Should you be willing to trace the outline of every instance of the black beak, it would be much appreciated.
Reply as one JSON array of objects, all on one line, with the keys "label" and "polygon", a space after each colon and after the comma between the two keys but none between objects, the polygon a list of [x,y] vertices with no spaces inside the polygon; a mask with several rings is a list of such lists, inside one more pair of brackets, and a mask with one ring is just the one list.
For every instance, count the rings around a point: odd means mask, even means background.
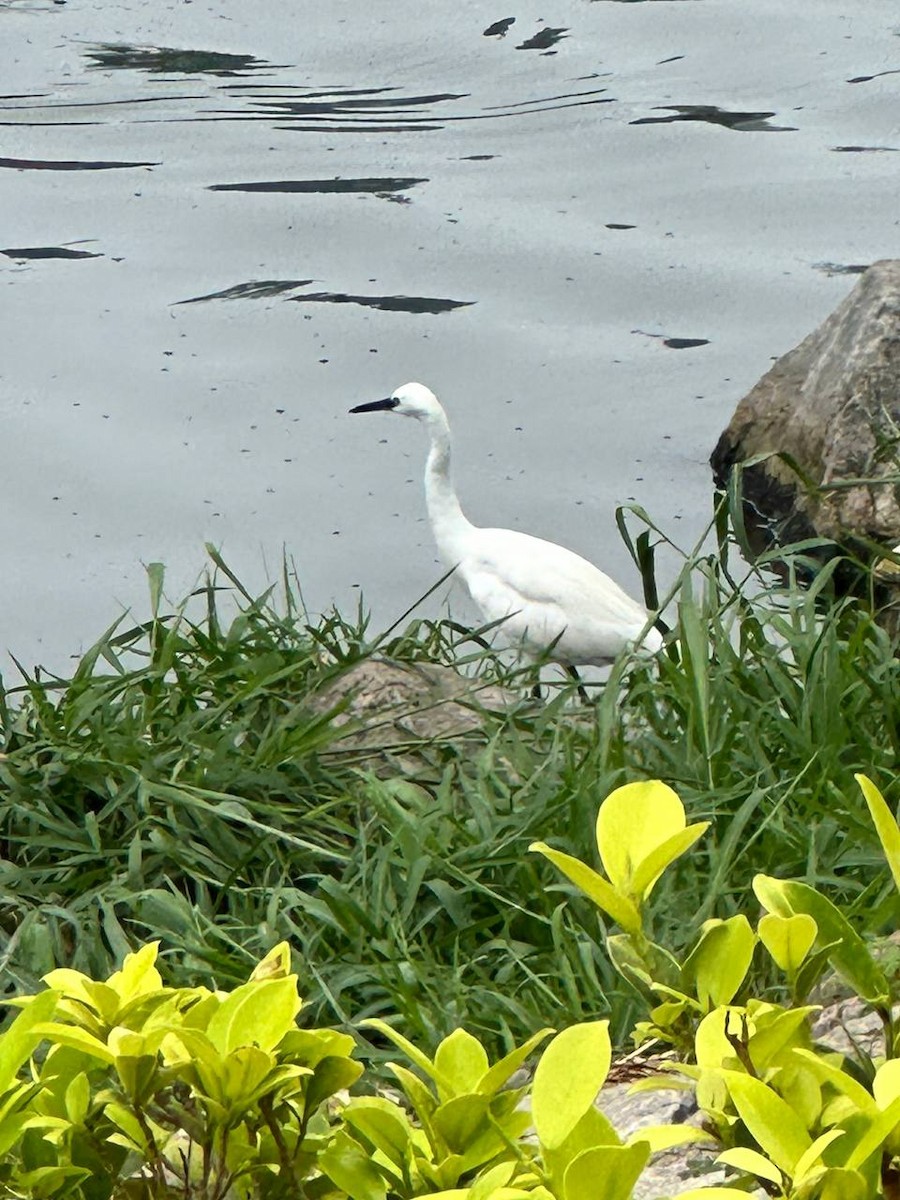
[{"label": "black beak", "polygon": [[348,411],[351,413],[357,413],[377,411],[388,411],[397,407],[399,401],[391,396],[387,398],[361,404]]}]

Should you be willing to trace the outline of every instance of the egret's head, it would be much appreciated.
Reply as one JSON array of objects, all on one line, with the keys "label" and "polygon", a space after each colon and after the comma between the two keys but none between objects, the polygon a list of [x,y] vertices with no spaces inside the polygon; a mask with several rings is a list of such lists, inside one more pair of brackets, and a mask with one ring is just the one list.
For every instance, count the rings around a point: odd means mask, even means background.
[{"label": "egret's head", "polygon": [[424,385],[414,382],[410,382],[399,387],[388,398],[362,404],[350,409],[351,413],[379,411],[390,411],[400,415],[426,420],[441,413],[442,409],[435,395]]}]

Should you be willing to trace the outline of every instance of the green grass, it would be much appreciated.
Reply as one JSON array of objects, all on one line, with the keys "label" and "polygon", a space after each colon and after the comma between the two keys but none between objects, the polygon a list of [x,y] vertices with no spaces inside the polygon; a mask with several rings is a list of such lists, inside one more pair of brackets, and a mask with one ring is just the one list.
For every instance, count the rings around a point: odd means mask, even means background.
[{"label": "green grass", "polygon": [[[562,686],[542,705],[528,699],[527,679],[453,622],[417,622],[377,639],[362,617],[306,620],[290,575],[262,599],[249,596],[216,555],[208,584],[171,614],[162,597],[162,568],[150,568],[151,619],[129,630],[110,629],[66,681],[32,674],[0,696],[0,987],[29,990],[52,965],[70,964],[102,977],[129,945],[158,937],[177,979],[233,984],[281,937],[291,940],[315,1023],[354,1022],[365,1016],[399,1014],[406,1035],[430,1044],[461,1022],[494,1043],[509,1043],[539,1028],[612,1012],[615,1035],[625,1036],[636,1001],[606,962],[597,912],[526,848],[542,838],[595,864],[593,826],[599,801],[620,782],[660,776],[680,792],[692,820],[710,819],[713,829],[654,892],[654,935],[677,951],[709,915],[756,910],[746,886],[756,871],[801,878],[824,888],[873,929],[889,917],[892,893],[852,775],[865,769],[895,804],[900,716],[897,648],[864,605],[830,595],[831,565],[805,591],[754,570],[732,576],[733,547],[721,530],[715,554],[688,553],[673,597],[674,643],[656,664],[624,659],[588,707]],[[344,744],[336,713],[316,713],[309,698],[354,663],[372,654],[456,664],[487,681],[503,681],[524,698],[504,714],[485,714],[482,732],[465,740],[437,739],[368,761]],[[651,538],[644,533],[632,545],[653,589]]]}]

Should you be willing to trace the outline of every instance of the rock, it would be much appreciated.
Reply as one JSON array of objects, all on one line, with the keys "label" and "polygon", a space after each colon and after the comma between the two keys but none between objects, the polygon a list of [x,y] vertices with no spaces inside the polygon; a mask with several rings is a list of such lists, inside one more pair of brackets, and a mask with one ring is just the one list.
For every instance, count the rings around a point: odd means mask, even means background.
[{"label": "rock", "polygon": [[[744,468],[743,485],[748,521],[777,532],[780,543],[821,535],[846,544],[861,536],[892,549],[900,539],[900,346],[900,259],[873,263],[847,298],[823,324],[795,348],[781,357],[739,404],[710,459],[718,485],[725,486],[734,465],[759,455],[780,452],[790,455],[813,486],[808,487],[795,469],[776,456]],[[852,482],[864,478],[883,482]]]},{"label": "rock", "polygon": [[366,659],[351,666],[312,695],[308,703],[314,713],[323,714],[344,704],[346,708],[334,718],[333,726],[347,730],[330,748],[340,751],[378,752],[388,750],[408,750],[423,743],[471,735],[483,729],[488,711],[504,711],[519,699],[498,686],[473,677],[467,677],[449,668],[426,662],[412,664],[380,659]]}]

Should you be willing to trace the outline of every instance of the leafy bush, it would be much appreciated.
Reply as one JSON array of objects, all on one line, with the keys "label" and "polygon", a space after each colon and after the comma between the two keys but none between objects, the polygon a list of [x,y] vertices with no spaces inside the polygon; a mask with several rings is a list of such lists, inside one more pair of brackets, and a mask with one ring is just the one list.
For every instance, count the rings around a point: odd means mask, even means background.
[{"label": "leafy bush", "polygon": [[[653,1007],[634,1033],[639,1044],[649,1038],[675,1045],[692,1060],[670,1068],[692,1080],[710,1129],[725,1148],[718,1160],[762,1184],[771,1194],[791,1200],[864,1200],[895,1195],[900,1164],[900,1038],[893,1013],[897,998],[893,979],[832,900],[806,884],[757,874],[752,887],[765,912],[755,934],[744,916],[706,921],[695,945],[682,962],[649,939],[644,928],[644,903],[664,870],[705,832],[705,826],[686,827],[683,805],[670,787],[656,781],[620,787],[602,803],[596,825],[598,849],[607,877],[540,842],[531,847],[552,862],[626,932],[606,939],[611,959]],[[809,1020],[820,1006],[801,1003],[829,965],[878,1016],[884,1033],[881,1054],[852,1061],[813,1045]],[[900,890],[900,829],[878,789],[866,776],[856,776],[896,886]],[[783,973],[794,1003],[790,1008],[751,995],[742,1004],[735,999],[748,990],[748,973],[757,944],[762,945]],[[723,1200],[745,1196],[744,1189],[725,1187],[714,1191]],[[660,1086],[659,1079],[638,1086]]]},{"label": "leafy bush", "polygon": [[[204,1200],[313,1196],[319,1200],[411,1200],[425,1196],[550,1200],[626,1200],[652,1151],[707,1136],[695,1130],[664,1126],[645,1130],[624,1144],[593,1103],[609,1069],[612,1051],[606,1021],[572,1026],[552,1040],[541,1058],[530,1088],[508,1088],[509,1079],[552,1031],[545,1028],[492,1066],[481,1043],[460,1028],[441,1042],[432,1060],[381,1020],[367,1025],[402,1049],[425,1078],[398,1064],[391,1068],[406,1096],[406,1105],[386,1093],[346,1097],[364,1068],[351,1057],[355,1041],[340,1031],[298,1028],[299,999],[286,945],[280,945],[258,964],[249,981],[226,993],[164,986],[156,967],[156,944],[127,956],[122,968],[102,983],[67,968],[50,972],[44,992],[15,1000],[22,1012],[0,1038],[0,1193],[30,1200],[189,1197]],[[530,1111],[521,1103],[530,1090]]]}]

